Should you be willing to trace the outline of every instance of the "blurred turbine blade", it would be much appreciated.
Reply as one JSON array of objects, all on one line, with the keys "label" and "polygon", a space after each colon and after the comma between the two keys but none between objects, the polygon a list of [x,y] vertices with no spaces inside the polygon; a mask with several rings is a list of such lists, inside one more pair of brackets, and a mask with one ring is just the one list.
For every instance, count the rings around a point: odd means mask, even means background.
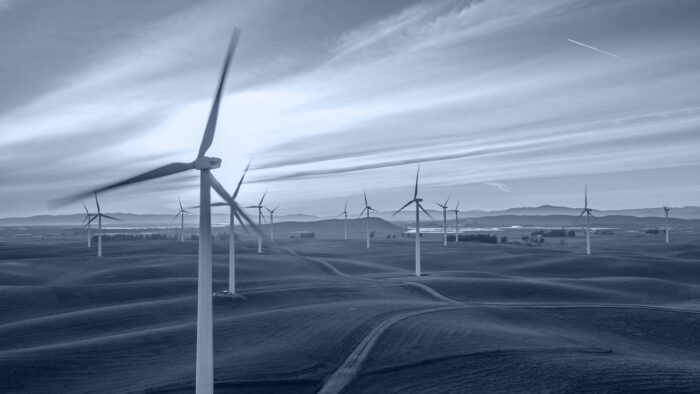
[{"label": "blurred turbine blade", "polygon": [[366,192],[364,189],[363,192],[365,204],[366,208],[368,206],[367,195],[366,197]]},{"label": "blurred turbine blade", "polygon": [[227,206],[231,206],[228,203],[224,202],[215,202],[217,203],[212,203],[211,206],[214,207]]},{"label": "blurred turbine blade", "polygon": [[[248,223],[248,224],[254,231],[257,234],[262,237],[263,236],[262,232],[259,228],[256,223],[254,223],[246,213],[234,202],[233,208],[234,210],[234,215],[238,218],[240,223],[244,225],[244,221]],[[240,219],[242,218],[243,220]]]},{"label": "blurred turbine blade", "polygon": [[218,181],[210,171],[209,176],[212,189],[225,201],[231,205],[235,202],[232,197]]},{"label": "blurred turbine blade", "polygon": [[234,200],[237,196],[239,192],[241,186],[243,182],[245,176],[249,168],[251,163],[249,162],[244,171],[242,175],[232,196]]},{"label": "blurred turbine blade", "polygon": [[100,207],[97,195],[97,192],[93,192],[96,203],[98,214],[100,211]]},{"label": "blurred turbine blade", "polygon": [[208,120],[197,157],[204,157],[211,145],[214,137],[221,97],[228,69],[240,36],[240,30],[236,27],[233,32],[224,63],[219,82]]},{"label": "blurred turbine blade", "polygon": [[89,214],[89,212],[83,200],[82,204],[86,212],[86,214],[90,215]]},{"label": "blurred turbine blade", "polygon": [[179,197],[178,199],[180,207],[181,212],[183,209],[182,202],[181,204],[181,200]]},{"label": "blurred turbine blade", "polygon": [[181,211],[179,212],[175,216],[170,220],[173,221],[179,217],[182,213],[182,211]]},{"label": "blurred turbine blade", "polygon": [[112,220],[121,221],[121,219],[116,218],[105,214],[101,214],[102,217],[107,218]]},{"label": "blurred turbine blade", "polygon": [[446,208],[449,201],[451,197],[451,196],[450,194],[443,205],[446,207],[444,208]]},{"label": "blurred turbine blade", "polygon": [[194,162],[190,163],[172,163],[127,179],[119,182],[96,189],[79,193],[73,195],[49,201],[49,205],[51,208],[55,208],[66,205],[74,201],[79,200],[94,193],[96,193],[121,187],[131,184],[153,179],[168,176],[196,168]]},{"label": "blurred turbine blade", "polygon": [[574,223],[574,225],[577,224],[579,220],[587,211],[584,209],[577,218]]},{"label": "blurred turbine blade", "polygon": [[266,190],[263,195],[258,205],[261,206],[262,206],[262,204],[266,195],[267,191],[268,190]]},{"label": "blurred turbine blade", "polygon": [[359,215],[360,219],[361,218],[367,209],[367,207],[365,207],[361,212]]},{"label": "blurred turbine blade", "polygon": [[420,203],[418,203],[419,208],[432,220],[434,220],[432,216],[426,211]]},{"label": "blurred turbine blade", "polygon": [[239,214],[235,209],[233,212],[233,214],[237,220],[238,218],[239,223],[243,228],[248,235],[252,235],[251,234],[247,227],[243,221],[243,220]]}]

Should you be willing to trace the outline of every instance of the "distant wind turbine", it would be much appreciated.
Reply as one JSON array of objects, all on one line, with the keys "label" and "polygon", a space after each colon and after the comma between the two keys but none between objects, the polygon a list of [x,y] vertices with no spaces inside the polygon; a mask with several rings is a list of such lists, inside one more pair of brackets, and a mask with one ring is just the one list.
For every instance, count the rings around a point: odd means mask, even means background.
[{"label": "distant wind turbine", "polygon": [[[256,208],[258,211],[258,226],[262,226],[263,217],[262,210],[264,208],[262,204],[266,195],[266,191],[265,191],[258,205],[248,206],[245,208]],[[258,248],[257,253],[260,254],[262,253],[262,236],[258,235]]]},{"label": "distant wind turbine", "polygon": [[176,220],[179,216],[181,219],[181,228],[180,241],[184,243],[184,231],[185,233],[184,226],[184,214],[188,214],[191,212],[186,211],[183,207],[180,199],[178,199],[180,208],[177,214],[172,220]]},{"label": "distant wind turbine", "polygon": [[86,226],[88,230],[88,248],[92,247],[91,246],[91,223],[93,215],[88,210],[88,209],[83,201],[83,206],[86,212],[86,214],[83,220],[82,224]]},{"label": "distant wind turbine", "polygon": [[450,198],[449,196],[443,204],[437,202],[435,203],[443,209],[443,246],[447,247],[447,208],[448,210],[447,204]]},{"label": "distant wind turbine", "polygon": [[[217,121],[219,106],[228,68],[240,35],[240,29],[234,29],[228,49],[212,106],[198,154],[195,161],[187,163],[172,163],[113,184],[94,190],[100,192],[140,182],[163,177],[191,170],[200,170],[200,197],[198,279],[196,380],[196,393],[201,394],[213,393],[213,330],[212,307],[212,262],[210,193],[212,188],[226,201],[235,204],[231,197],[211,173],[212,169],[220,168],[221,159],[205,156],[212,144]],[[89,191],[53,201],[51,205],[60,206],[78,200],[93,192]],[[248,217],[243,215],[244,219]]]},{"label": "distant wind turbine", "polygon": [[365,204],[365,207],[358,217],[361,217],[366,211],[366,248],[369,249],[370,247],[370,232],[369,228],[370,220],[370,211],[377,211],[370,206],[369,206],[366,194],[366,191],[363,191]]},{"label": "distant wind turbine", "polygon": [[269,208],[265,207],[265,209],[269,212],[270,218],[270,238],[271,242],[274,242],[274,215],[275,211],[280,207],[278,206],[271,210]]},{"label": "distant wind turbine", "polygon": [[671,208],[667,205],[664,205],[663,207],[665,214],[666,221],[665,240],[666,244],[669,244],[669,229],[670,231],[669,222],[669,212]]},{"label": "distant wind turbine", "polygon": [[415,275],[420,278],[421,274],[421,255],[420,244],[421,246],[420,237],[420,213],[421,209],[429,218],[433,219],[429,213],[424,209],[421,203],[423,200],[420,198],[418,198],[418,181],[420,166],[419,167],[416,176],[416,180],[413,199],[408,202],[393,214],[394,216],[411,204],[415,202],[416,216],[416,230],[415,253]]},{"label": "distant wind turbine", "polygon": [[95,199],[97,208],[97,212],[88,222],[88,226],[93,220],[98,219],[98,230],[99,228],[98,237],[98,257],[102,257],[102,217],[113,220],[120,221],[120,219],[115,218],[105,214],[102,214],[101,211],[97,195],[97,192],[94,192]]},{"label": "distant wind turbine", "polygon": [[347,240],[347,220],[348,216],[347,205],[347,200],[346,202],[344,210],[344,211],[337,215],[338,216],[344,215],[344,239]]},{"label": "distant wind turbine", "polygon": [[[235,262],[235,219],[238,219],[239,223],[245,228],[243,218],[250,223],[252,222],[237,204],[235,200],[239,192],[245,176],[249,168],[250,164],[245,168],[244,172],[239,181],[234,192],[226,202],[213,203],[211,206],[229,206],[229,280],[228,295],[235,295],[236,291]],[[259,232],[259,229],[255,228],[256,232]]]},{"label": "distant wind turbine", "polygon": [[458,202],[456,205],[455,209],[451,210],[455,213],[455,242],[458,243],[459,241],[458,237],[459,233],[458,214],[460,212],[459,209],[460,200],[458,200]]},{"label": "distant wind turbine", "polygon": [[576,223],[585,213],[587,218],[586,241],[586,254],[589,255],[591,254],[590,239],[590,217],[595,217],[592,213],[592,209],[588,208],[587,197],[587,187],[586,185],[585,194],[585,203],[584,208],[581,213],[576,220]]}]

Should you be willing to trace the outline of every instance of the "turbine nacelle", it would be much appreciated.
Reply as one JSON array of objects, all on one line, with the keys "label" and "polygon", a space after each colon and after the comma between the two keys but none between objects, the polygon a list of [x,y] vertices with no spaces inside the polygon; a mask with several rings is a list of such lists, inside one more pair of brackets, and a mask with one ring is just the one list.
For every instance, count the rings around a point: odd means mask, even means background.
[{"label": "turbine nacelle", "polygon": [[222,160],[220,158],[210,157],[203,156],[196,159],[194,163],[196,169],[198,170],[215,169],[220,168]]}]

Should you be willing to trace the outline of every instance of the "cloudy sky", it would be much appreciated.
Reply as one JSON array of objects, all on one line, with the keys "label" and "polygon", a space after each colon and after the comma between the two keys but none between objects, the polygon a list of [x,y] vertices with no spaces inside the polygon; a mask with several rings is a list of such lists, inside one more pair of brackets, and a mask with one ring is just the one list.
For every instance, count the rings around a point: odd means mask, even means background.
[{"label": "cloudy sky", "polygon": [[[334,0],[143,1],[139,0],[0,0],[0,217],[79,211],[79,203],[49,212],[47,200],[112,182],[173,161],[192,161],[196,155],[230,33],[235,25],[244,31],[230,71],[214,144],[208,155],[224,160],[216,175],[231,190],[250,158],[254,166],[238,200],[252,203],[268,188],[269,204],[280,205],[280,213],[334,214],[340,211],[348,198],[350,210],[360,211],[364,187],[374,208],[390,211],[410,199],[416,168],[421,162],[421,195],[427,200],[461,199],[463,209],[496,209],[547,204],[581,206],[584,184],[588,184],[593,208],[700,205],[700,23],[700,2],[693,0],[576,1]],[[179,195],[188,206],[198,204],[197,173],[190,173],[103,194],[104,210],[142,213],[175,211]]]}]

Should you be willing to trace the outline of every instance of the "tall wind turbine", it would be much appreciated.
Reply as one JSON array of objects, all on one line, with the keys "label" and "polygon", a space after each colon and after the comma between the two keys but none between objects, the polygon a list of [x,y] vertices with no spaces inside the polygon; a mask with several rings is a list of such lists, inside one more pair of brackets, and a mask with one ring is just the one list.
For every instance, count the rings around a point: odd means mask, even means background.
[{"label": "tall wind turbine", "polygon": [[448,197],[444,203],[442,204],[436,202],[436,204],[442,208],[443,210],[443,246],[447,247],[447,204],[449,200],[449,195]]},{"label": "tall wind turbine", "polygon": [[586,254],[589,255],[591,254],[590,241],[590,217],[595,217],[592,213],[592,209],[588,208],[587,197],[587,187],[586,185],[585,194],[585,203],[584,208],[579,216],[576,221],[577,222],[586,213],[587,226],[586,233]]},{"label": "tall wind turbine", "polygon": [[274,242],[274,215],[275,211],[280,207],[278,206],[271,210],[269,208],[265,207],[265,209],[269,212],[270,218],[270,238],[271,242]]},{"label": "tall wind turbine", "polygon": [[[266,195],[266,191],[265,191],[258,205],[248,206],[245,208],[256,208],[258,211],[258,226],[261,226],[262,224],[263,217],[262,210],[264,208],[262,204]],[[260,254],[262,253],[262,237],[260,234],[258,237],[258,248],[257,253]]]},{"label": "tall wind turbine", "polygon": [[93,216],[89,211],[84,202],[83,201],[83,206],[85,210],[86,214],[83,220],[82,224],[86,226],[88,230],[88,248],[92,247],[91,246],[91,223]]},{"label": "tall wind turbine", "polygon": [[93,217],[87,222],[89,226],[93,220],[98,219],[98,257],[102,257],[102,217],[113,220],[120,221],[120,219],[115,218],[108,215],[102,214],[101,211],[96,190],[94,193],[97,209],[97,214],[93,215]]},{"label": "tall wind turbine", "polygon": [[394,214],[394,216],[411,204],[415,202],[416,216],[416,230],[415,253],[415,274],[418,278],[421,276],[420,243],[420,212],[421,210],[432,219],[431,215],[424,209],[421,203],[423,200],[418,197],[418,179],[420,167],[419,165],[417,173],[413,199],[408,202],[398,210]]},{"label": "tall wind turbine", "polygon": [[188,214],[191,212],[186,211],[183,207],[180,199],[178,199],[180,208],[179,209],[178,214],[171,220],[176,220],[179,216],[181,219],[181,228],[180,241],[184,243],[184,214]]},{"label": "tall wind turbine", "polygon": [[347,205],[347,200],[345,206],[344,211],[343,211],[336,216],[339,216],[344,215],[344,239],[347,240],[347,220],[348,216]]},{"label": "tall wind turbine", "polygon": [[[237,196],[246,174],[249,168],[250,164],[248,164],[243,173],[231,198],[224,202],[211,204],[211,206],[228,206],[230,211],[229,218],[229,280],[228,295],[235,295],[236,290],[235,285],[236,282],[235,277],[235,230],[234,226],[236,217],[245,230],[245,226],[242,217],[250,223],[251,221],[235,202]],[[256,228],[253,228],[258,232],[260,231]]]},{"label": "tall wind turbine", "polygon": [[[98,189],[94,192],[100,192],[147,180],[159,178],[191,170],[200,170],[200,216],[199,220],[198,285],[197,330],[196,385],[196,393],[201,394],[213,393],[213,333],[212,310],[212,262],[210,189],[212,188],[226,201],[235,204],[231,197],[211,173],[212,169],[220,168],[221,159],[205,156],[213,141],[220,102],[228,67],[240,36],[240,30],[234,29],[207,123],[197,157],[193,162],[185,163],[172,163],[119,182]],[[64,205],[70,202],[79,200],[93,191],[89,191],[55,201],[52,205],[57,206]]]},{"label": "tall wind turbine", "polygon": [[370,247],[370,232],[369,228],[370,216],[370,211],[377,211],[368,205],[367,197],[366,195],[366,191],[363,191],[365,204],[365,207],[358,217],[361,217],[366,211],[366,248],[369,249]]},{"label": "tall wind turbine", "polygon": [[669,214],[670,208],[668,205],[664,205],[663,208],[665,213],[666,223],[665,236],[665,240],[666,244],[669,244],[669,229],[670,231],[669,222]]},{"label": "tall wind turbine", "polygon": [[458,218],[459,208],[460,200],[458,200],[458,202],[456,205],[455,209],[451,210],[455,213],[455,242],[458,243],[459,241],[458,237],[459,233],[459,229]]}]

